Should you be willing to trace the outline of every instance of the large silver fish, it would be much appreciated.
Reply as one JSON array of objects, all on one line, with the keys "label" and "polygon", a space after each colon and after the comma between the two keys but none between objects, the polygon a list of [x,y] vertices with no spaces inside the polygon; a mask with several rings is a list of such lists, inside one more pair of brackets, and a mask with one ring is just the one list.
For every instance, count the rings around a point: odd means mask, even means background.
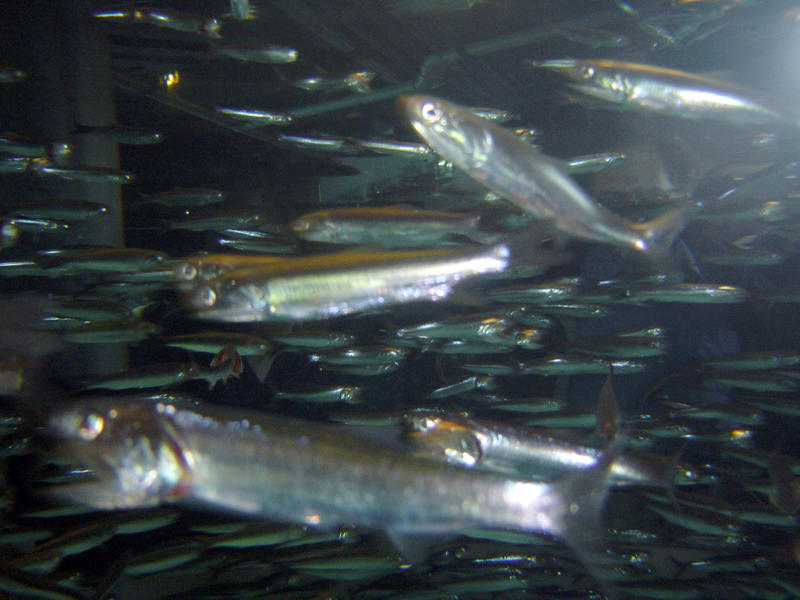
[{"label": "large silver fish", "polygon": [[643,64],[601,59],[595,60],[557,59],[540,61],[529,61],[532,66],[550,69],[561,73],[574,82],[570,87],[594,99],[615,104],[621,108],[637,109],[686,118],[708,118],[746,125],[785,124],[798,125],[797,115],[777,101],[756,91],[722,81],[682,71]]},{"label": "large silver fish", "polygon": [[217,407],[188,408],[165,403],[103,398],[59,406],[49,417],[49,428],[67,457],[91,468],[97,480],[62,486],[61,496],[102,509],[145,507],[178,500],[267,519],[330,527],[346,523],[392,530],[397,533],[434,533],[481,527],[550,533],[578,545],[584,541],[582,531],[595,521],[608,489],[609,467],[616,452],[609,452],[592,468],[548,484],[481,472],[422,458],[362,438],[345,427]]},{"label": "large silver fish", "polygon": [[[454,285],[467,278],[482,274],[499,272],[509,267],[511,252],[505,243],[490,248],[445,250],[421,250],[374,252],[355,251],[286,259],[260,268],[234,270],[198,285],[189,295],[188,300],[198,317],[233,322],[276,320],[305,320],[330,318],[407,302],[442,299],[451,293]],[[542,254],[540,259],[552,264],[554,255],[550,252]]]},{"label": "large silver fish", "polygon": [[565,164],[541,153],[512,133],[476,116],[468,109],[432,96],[414,95],[402,99],[401,104],[412,127],[437,153],[463,170],[473,178],[539,219],[552,221],[555,228],[574,237],[629,247],[656,256],[664,254],[685,224],[686,210],[677,209],[649,222],[634,224],[601,207],[568,176]]}]

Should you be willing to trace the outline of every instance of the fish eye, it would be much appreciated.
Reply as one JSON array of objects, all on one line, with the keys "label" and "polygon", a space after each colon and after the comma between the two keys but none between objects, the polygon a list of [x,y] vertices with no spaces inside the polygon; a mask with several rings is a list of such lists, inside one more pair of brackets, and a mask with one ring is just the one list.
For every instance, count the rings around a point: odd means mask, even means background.
[{"label": "fish eye", "polygon": [[194,265],[187,263],[183,263],[177,266],[177,274],[179,278],[186,280],[191,280],[196,278],[198,274],[198,269]]},{"label": "fish eye", "polygon": [[587,65],[583,65],[580,69],[580,75],[585,79],[591,79],[595,75],[595,71],[594,67]]},{"label": "fish eye", "polygon": [[94,413],[90,413],[83,418],[78,431],[80,438],[84,441],[93,441],[102,433],[104,426],[104,420],[102,416]]},{"label": "fish eye", "polygon": [[421,114],[424,120],[430,124],[434,124],[441,120],[443,115],[443,111],[432,102],[427,102],[421,106]]},{"label": "fish eye", "polygon": [[216,301],[217,296],[213,289],[209,287],[205,287],[200,290],[199,297],[203,305],[210,307],[214,305]]}]

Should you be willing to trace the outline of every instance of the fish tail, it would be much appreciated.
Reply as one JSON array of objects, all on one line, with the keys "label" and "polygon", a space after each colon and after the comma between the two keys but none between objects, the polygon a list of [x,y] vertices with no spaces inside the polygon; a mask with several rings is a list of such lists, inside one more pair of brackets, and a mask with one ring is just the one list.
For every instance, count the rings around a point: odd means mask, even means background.
[{"label": "fish tail", "polygon": [[601,513],[610,489],[612,480],[611,467],[621,451],[620,437],[610,443],[592,467],[575,471],[551,484],[552,504],[556,515],[550,515],[554,518],[555,531],[578,556],[591,574],[605,590],[609,597],[615,597],[613,586],[601,576],[595,565],[604,548],[602,541]]},{"label": "fish tail", "polygon": [[655,257],[665,257],[674,240],[686,225],[690,211],[690,206],[682,206],[670,211],[663,215],[651,220],[634,226],[637,231],[641,233],[643,245],[640,249]]}]

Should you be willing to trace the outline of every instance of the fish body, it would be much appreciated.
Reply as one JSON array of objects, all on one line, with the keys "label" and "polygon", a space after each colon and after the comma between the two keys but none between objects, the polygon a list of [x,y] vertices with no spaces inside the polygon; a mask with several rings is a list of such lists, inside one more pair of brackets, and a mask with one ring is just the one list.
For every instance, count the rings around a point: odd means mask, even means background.
[{"label": "fish body", "polygon": [[404,98],[401,104],[412,127],[439,155],[455,164],[473,178],[537,218],[552,222],[555,228],[577,238],[610,243],[657,255],[666,252],[674,237],[684,227],[686,211],[679,209],[653,221],[634,225],[597,204],[567,175],[565,164],[541,153],[512,133],[476,116],[467,109],[431,96],[417,95]]},{"label": "fish body", "polygon": [[590,60],[558,59],[531,62],[533,66],[551,69],[564,75],[574,82],[571,87],[593,99],[597,99],[626,108],[631,108],[690,119],[711,118],[744,125],[787,124],[797,124],[797,116],[774,100],[749,89],[714,79],[676,70],[642,64],[611,60]]},{"label": "fish body", "polygon": [[294,121],[294,117],[290,114],[277,112],[264,109],[250,108],[218,107],[214,109],[219,113],[244,122],[254,126],[279,125],[289,125]]},{"label": "fish body", "polygon": [[223,45],[219,44],[214,46],[215,51],[220,55],[242,61],[266,64],[281,64],[290,63],[296,61],[298,57],[298,51],[293,48],[266,44],[258,44],[246,45],[242,44],[234,45]]},{"label": "fish body", "polygon": [[347,523],[406,532],[444,532],[481,527],[544,532],[569,538],[596,517],[607,487],[607,465],[582,473],[579,481],[569,476],[555,483],[540,483],[473,471],[435,461],[416,458],[358,438],[340,426],[268,416],[254,412],[210,408],[190,409],[159,403],[97,399],[62,406],[51,414],[48,426],[64,453],[94,469],[98,481],[64,487],[63,493],[74,501],[104,509],[151,506],[178,500],[266,519],[329,527]]},{"label": "fish body", "polygon": [[217,190],[202,188],[177,188],[169,191],[146,195],[142,195],[143,202],[152,203],[173,207],[190,207],[203,206],[222,202],[225,198],[224,193]]},{"label": "fish body", "polygon": [[347,252],[318,256],[290,258],[262,268],[238,270],[205,282],[189,294],[189,303],[200,318],[237,322],[272,320],[308,320],[329,318],[417,300],[440,300],[449,295],[454,285],[466,278],[505,269],[510,262],[510,250],[504,243],[490,248],[475,249],[368,252]]},{"label": "fish body", "polygon": [[357,93],[367,93],[371,92],[370,84],[376,73],[365,71],[351,73],[342,77],[328,77],[316,76],[310,77],[296,81],[293,85],[298,88],[308,91],[335,91],[347,89]]},{"label": "fish body", "polygon": [[320,242],[354,244],[378,244],[384,247],[422,247],[441,241],[450,235],[459,234],[469,235],[477,228],[479,216],[462,213],[417,210],[403,207],[371,207],[369,208],[345,208],[319,211],[300,216],[292,222],[291,227],[295,234],[302,239]]}]

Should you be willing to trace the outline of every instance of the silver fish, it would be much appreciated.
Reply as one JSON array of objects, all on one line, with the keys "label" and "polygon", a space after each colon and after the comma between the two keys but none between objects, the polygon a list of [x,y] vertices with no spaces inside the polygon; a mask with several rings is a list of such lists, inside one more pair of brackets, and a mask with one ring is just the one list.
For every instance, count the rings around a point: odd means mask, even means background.
[{"label": "silver fish", "polygon": [[399,533],[449,532],[480,527],[551,533],[577,546],[591,541],[583,533],[597,517],[608,487],[609,469],[616,452],[606,452],[593,468],[548,484],[473,471],[432,460],[419,459],[359,438],[340,426],[268,416],[260,413],[207,407],[201,410],[119,399],[95,399],[58,407],[49,417],[49,430],[68,457],[92,468],[98,480],[63,487],[61,494],[77,502],[105,509],[153,506],[177,500],[265,519],[329,527],[344,523],[389,529]]},{"label": "silver fish", "polygon": [[558,230],[579,238],[610,243],[657,255],[664,254],[685,224],[686,210],[680,208],[652,221],[640,224],[631,223],[598,205],[566,174],[566,168],[561,162],[542,154],[510,132],[472,114],[468,109],[431,96],[417,95],[403,98],[401,105],[412,127],[440,155],[489,188],[540,219],[551,220]]},{"label": "silver fish", "polygon": [[329,318],[402,303],[423,300],[437,301],[448,296],[456,283],[466,278],[505,269],[511,260],[508,245],[500,244],[491,248],[473,249],[370,252],[345,252],[319,256],[290,258],[262,268],[238,270],[205,282],[188,295],[188,302],[200,318],[237,322],[273,320],[305,320]]},{"label": "silver fish", "polygon": [[795,114],[775,100],[743,87],[681,71],[648,65],[611,60],[591,60],[557,59],[556,60],[530,61],[531,66],[553,69],[575,82],[571,87],[595,99],[631,108],[691,119],[704,118],[717,119],[739,124],[758,125],[782,123],[796,125],[798,121]]}]

